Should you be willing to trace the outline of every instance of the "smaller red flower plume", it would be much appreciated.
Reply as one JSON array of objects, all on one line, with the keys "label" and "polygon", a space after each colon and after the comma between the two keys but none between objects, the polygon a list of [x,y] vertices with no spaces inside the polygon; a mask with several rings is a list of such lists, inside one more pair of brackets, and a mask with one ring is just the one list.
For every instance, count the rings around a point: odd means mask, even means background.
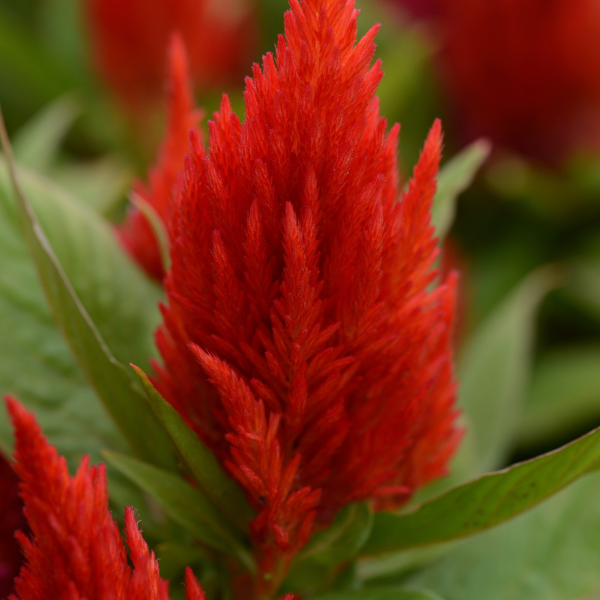
[{"label": "smaller red flower plume", "polygon": [[441,73],[452,95],[469,137],[485,136],[524,155],[552,164],[559,163],[577,149],[600,151],[600,76],[596,67],[600,53],[600,4],[595,0],[439,0],[439,29],[442,35]]},{"label": "smaller red flower plume", "polygon": [[435,122],[406,191],[399,180],[396,153],[399,125],[386,134],[386,121],[380,117],[375,91],[382,75],[379,60],[373,65],[375,26],[357,43],[356,12],[353,0],[292,0],[285,16],[285,37],[279,37],[275,57],[268,53],[246,81],[244,124],[232,112],[226,96],[209,127],[208,152],[192,135],[192,152],[186,159],[184,188],[171,223],[171,269],[165,280],[168,302],[157,341],[165,366],[155,365],[157,387],[225,464],[246,491],[259,514],[250,526],[260,566],[273,582],[284,574],[287,560],[306,543],[315,525],[322,528],[347,503],[368,499],[377,507],[402,505],[418,487],[443,474],[458,441],[451,345],[455,278],[430,291],[435,274],[431,269],[437,250],[430,215],[442,145],[440,122]]},{"label": "smaller red flower plume", "polygon": [[[189,141],[189,130],[197,125],[202,115],[201,111],[194,108],[194,101],[189,82],[187,61],[185,47],[180,36],[176,34],[171,37],[169,53],[170,74],[169,79],[168,121],[165,138],[159,151],[156,164],[148,171],[148,184],[138,181],[134,184],[133,193],[137,206],[131,207],[125,222],[118,230],[119,237],[124,247],[149,276],[159,281],[164,278],[164,269],[160,243],[149,220],[148,211],[152,211],[160,223],[166,227],[170,218],[172,198],[178,194],[178,173],[183,170],[184,156],[188,149]],[[144,205],[141,211],[140,203]]]},{"label": "smaller red flower plume", "polygon": [[[133,570],[128,564],[125,546],[108,508],[106,473],[104,465],[90,468],[88,456],[84,458],[74,478],[69,476],[65,459],[45,439],[33,415],[24,409],[15,399],[7,397],[6,401],[15,429],[15,469],[21,480],[21,496],[25,504],[24,511],[32,531],[31,538],[19,531],[17,535],[25,556],[25,564],[15,582],[16,593],[9,600],[169,600],[168,583],[160,579],[158,562],[143,539],[131,507],[127,508],[125,514],[125,529]],[[204,600],[203,595],[191,573],[186,573],[187,600]]]},{"label": "smaller red flower plume", "polygon": [[189,51],[192,80],[196,88],[203,89],[235,80],[246,66],[247,54],[253,48],[255,35],[252,14],[253,4],[246,0],[134,0],[86,0],[86,15],[91,36],[93,57],[99,71],[127,107],[134,111],[161,99],[165,72],[165,53],[171,34],[179,31]]},{"label": "smaller red flower plume", "polygon": [[18,572],[23,561],[21,551],[18,542],[15,538],[15,531],[20,530],[27,530],[27,523],[23,511],[23,503],[19,495],[18,485],[19,479],[8,461],[0,453],[0,597],[5,598],[14,590],[13,581]]}]

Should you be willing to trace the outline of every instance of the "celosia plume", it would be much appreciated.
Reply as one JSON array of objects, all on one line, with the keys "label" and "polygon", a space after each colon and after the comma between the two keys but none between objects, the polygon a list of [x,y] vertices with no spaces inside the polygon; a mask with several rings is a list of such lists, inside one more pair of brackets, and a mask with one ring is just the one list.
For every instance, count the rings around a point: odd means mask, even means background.
[{"label": "celosia plume", "polygon": [[155,384],[235,476],[259,512],[250,528],[261,567],[275,582],[284,573],[286,561],[305,544],[315,526],[327,525],[340,506],[369,498],[378,506],[396,506],[406,501],[416,488],[443,474],[458,441],[450,342],[455,279],[429,292],[435,274],[430,270],[437,253],[430,216],[441,149],[441,123],[434,124],[406,192],[398,177],[396,151],[399,125],[386,136],[386,121],[380,117],[375,91],[383,73],[379,61],[372,65],[376,26],[356,44],[356,11],[352,0],[292,0],[285,16],[285,36],[278,39],[275,58],[268,53],[246,81],[244,124],[232,113],[226,96],[209,127],[208,152],[193,135],[191,155],[187,158],[182,195],[170,229],[172,267],[165,280],[168,302],[156,339],[165,364],[156,366]]},{"label": "celosia plume", "polygon": [[[169,600],[168,583],[160,578],[158,562],[143,539],[131,507],[127,508],[125,514],[125,530],[133,568],[129,567],[125,546],[108,508],[106,473],[104,465],[90,468],[88,456],[84,458],[74,478],[69,476],[65,459],[45,439],[33,415],[24,409],[15,399],[7,397],[7,405],[15,430],[15,469],[21,480],[21,495],[25,505],[24,511],[32,532],[30,537],[21,532],[16,533],[25,557],[25,564],[15,582],[16,595],[11,595],[10,600]],[[186,573],[187,600],[204,600],[203,594],[191,573]]]},{"label": "celosia plume", "polygon": [[253,4],[244,0],[156,0],[149,2],[142,0],[87,0],[85,4],[94,60],[99,71],[124,103],[134,112],[161,99],[165,72],[165,57],[169,39],[173,32],[180,32],[189,53],[192,79],[195,86],[202,89],[234,80],[246,69],[247,56],[254,44]]},{"label": "celosia plume", "polygon": [[600,78],[595,67],[600,50],[600,5],[594,0],[439,0],[439,30],[442,36],[441,74],[454,98],[458,110],[470,137],[489,136],[493,141],[526,155],[553,164],[569,157],[575,149],[600,151]]},{"label": "celosia plume", "polygon": [[186,52],[181,37],[174,34],[171,39],[169,53],[169,93],[167,130],[155,164],[148,172],[148,184],[138,181],[134,184],[133,193],[138,205],[131,207],[126,220],[118,231],[121,242],[131,255],[150,277],[162,282],[164,274],[164,267],[160,244],[147,214],[140,210],[139,203],[146,203],[145,211],[152,210],[160,223],[166,227],[170,218],[172,198],[178,194],[178,174],[183,168],[184,156],[188,149],[190,128],[197,126],[202,111],[194,109],[194,102],[189,80]]}]

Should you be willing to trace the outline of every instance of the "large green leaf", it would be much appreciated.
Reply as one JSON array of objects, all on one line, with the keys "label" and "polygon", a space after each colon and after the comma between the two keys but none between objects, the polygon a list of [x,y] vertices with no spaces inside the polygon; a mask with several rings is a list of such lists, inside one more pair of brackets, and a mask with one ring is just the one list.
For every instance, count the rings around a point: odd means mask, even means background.
[{"label": "large green leaf", "polygon": [[[127,445],[84,377],[53,320],[34,268],[24,244],[14,206],[0,201],[0,363],[0,395],[13,394],[35,413],[36,418],[49,440],[67,460],[71,473],[77,468],[84,454],[89,455],[93,464],[98,464],[102,459],[99,451],[103,448],[124,451]],[[156,510],[150,510],[137,488],[109,467],[109,485],[111,505],[120,515],[124,505],[135,505],[144,523],[145,534],[165,539],[165,529]],[[7,456],[12,450],[12,430],[4,407],[0,411],[0,447]]]},{"label": "large green leaf", "polygon": [[488,141],[483,139],[474,142],[455,156],[442,167],[439,173],[437,189],[432,210],[432,223],[435,228],[436,234],[440,243],[444,240],[453,223],[456,209],[456,201],[459,195],[469,187],[478,171],[489,155],[492,146]]},{"label": "large green leaf", "polygon": [[236,558],[250,571],[255,571],[254,562],[248,547],[250,541],[226,519],[216,508],[209,497],[186,481],[182,476],[164,470],[129,456],[110,452],[102,452],[107,460],[123,474],[154,498],[173,520],[181,525],[200,540],[209,546],[230,554]]},{"label": "large green leaf", "polygon": [[495,529],[466,541],[457,549],[411,578],[408,583],[434,590],[448,600],[594,600],[600,597],[600,511],[600,474],[593,473],[533,510]]},{"label": "large green leaf", "polygon": [[162,424],[169,435],[188,469],[204,492],[223,513],[244,531],[248,530],[249,522],[254,517],[254,512],[249,505],[242,491],[228,475],[224,472],[213,453],[205,446],[196,433],[189,428],[183,419],[173,407],[165,401],[149,380],[142,370],[134,366],[135,370],[139,377],[153,411]]},{"label": "large green leaf", "polygon": [[332,524],[326,529],[314,535],[309,543],[296,558],[296,562],[311,560],[324,565],[334,565],[348,560],[354,557],[368,539],[373,523],[373,514],[368,504],[364,502],[351,504],[342,509],[336,516]]},{"label": "large green leaf", "polygon": [[525,446],[536,444],[573,430],[600,417],[600,345],[588,345],[565,348],[547,353],[541,357],[534,371],[530,390],[519,429],[519,443]]},{"label": "large green leaf", "polygon": [[[69,344],[80,367],[96,391],[123,435],[139,455],[150,458],[155,463],[174,467],[174,458],[170,441],[148,406],[141,391],[137,391],[128,373],[110,351],[80,299],[32,209],[28,199],[20,189],[15,172],[11,171],[14,186],[17,211],[28,250],[35,265],[52,312],[60,330]],[[83,243],[89,238],[93,238],[96,231],[90,222],[78,221],[64,209],[64,205],[57,201],[44,214],[49,217],[45,221],[54,225],[55,240],[66,260],[76,263],[70,271],[81,276],[80,287],[85,291],[85,274],[87,270],[89,285],[85,297],[93,298],[95,292],[101,299],[111,295],[111,291],[98,286],[98,280],[90,275],[97,267],[101,272],[105,260],[110,263],[110,255],[105,257],[100,253],[86,251],[86,247],[68,245],[75,239]],[[6,201],[8,182],[3,168],[0,188],[5,190],[0,196]],[[5,131],[0,122],[0,133],[5,151],[10,154],[10,148]],[[35,184],[27,187],[38,199],[42,198],[43,185],[36,188]],[[62,221],[81,228],[78,235],[60,226]],[[127,285],[126,279],[112,283],[117,287],[121,284]],[[54,197],[50,188],[46,190],[50,202]],[[126,326],[126,322],[121,322],[120,326]],[[135,312],[132,306],[129,311]]]},{"label": "large green leaf", "polygon": [[312,600],[443,600],[440,596],[432,592],[414,588],[398,587],[380,587],[360,590],[350,590],[331,592],[314,596]]},{"label": "large green leaf", "polygon": [[459,403],[465,415],[466,436],[453,465],[457,482],[498,467],[502,463],[517,428],[531,370],[530,363],[535,318],[538,305],[546,293],[556,285],[557,276],[553,269],[545,268],[535,272],[524,280],[477,329],[467,342],[461,355],[458,369],[459,389]]},{"label": "large green leaf", "polygon": [[381,512],[376,515],[371,536],[363,548],[361,553],[372,554],[393,551],[461,538],[492,527],[528,509],[562,489],[600,464],[600,428],[553,452],[498,472],[485,475],[476,480],[453,489],[439,497],[425,503],[410,513],[400,514]]},{"label": "large green leaf", "polygon": [[[100,461],[99,449],[103,447],[124,449],[124,442],[80,371],[54,322],[23,241],[14,206],[0,201],[0,357],[0,396],[11,392],[35,412],[44,432],[62,455],[66,457],[72,469],[79,463],[83,454],[89,454],[93,463]],[[0,412],[0,444],[5,453],[9,453],[12,445],[11,429],[4,408]]]},{"label": "large green leaf", "polygon": [[[155,353],[153,333],[160,319],[158,305],[163,292],[145,277],[123,252],[116,241],[112,227],[92,209],[78,202],[66,192],[39,174],[23,169],[19,169],[20,182],[43,233],[74,291],[115,358],[124,363],[134,362],[144,368],[148,368],[150,356]],[[0,172],[0,183],[4,203],[13,201],[6,173],[3,168]]]}]

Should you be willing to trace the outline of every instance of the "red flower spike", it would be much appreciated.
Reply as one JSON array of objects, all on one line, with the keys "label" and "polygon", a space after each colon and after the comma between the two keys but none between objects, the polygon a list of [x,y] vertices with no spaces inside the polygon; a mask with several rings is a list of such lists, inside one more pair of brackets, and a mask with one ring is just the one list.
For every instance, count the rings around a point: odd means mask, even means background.
[{"label": "red flower spike", "polygon": [[[184,157],[189,145],[189,130],[197,125],[202,115],[201,111],[194,108],[194,101],[190,86],[185,48],[181,37],[177,34],[171,37],[169,56],[170,72],[169,83],[168,123],[165,138],[159,151],[156,164],[148,171],[148,185],[138,180],[134,185],[133,194],[149,207],[166,227],[170,218],[172,197],[177,195],[178,181],[178,173],[183,170]],[[159,241],[146,215],[137,207],[132,207],[125,222],[117,229],[120,240],[129,253],[150,277],[162,282],[164,275],[163,260]]]},{"label": "red flower spike", "polygon": [[185,572],[185,584],[186,596],[187,600],[205,600],[205,594],[194,575],[192,571],[189,567],[186,567]]},{"label": "red flower spike", "polygon": [[456,104],[469,138],[486,135],[496,143],[551,165],[562,162],[577,150],[600,151],[600,80],[594,67],[600,48],[600,15],[596,0],[485,0],[439,0],[439,27],[443,40],[440,71]]},{"label": "red flower spike", "polygon": [[[7,406],[15,429],[15,469],[21,480],[21,496],[25,504],[24,511],[32,532],[31,538],[20,531],[16,534],[25,555],[25,564],[15,582],[16,595],[10,595],[10,600],[169,600],[168,583],[160,579],[158,563],[143,539],[131,507],[126,508],[125,527],[133,569],[128,564],[125,546],[108,508],[106,473],[104,465],[90,468],[88,456],[84,458],[74,477],[69,477],[66,462],[46,440],[33,415],[24,409],[14,398],[6,397]],[[203,600],[199,586],[190,571],[186,576],[188,590],[187,600]]]},{"label": "red flower spike", "polygon": [[172,32],[179,31],[189,52],[191,77],[195,87],[203,89],[233,81],[242,74],[246,66],[246,57],[254,45],[256,35],[253,14],[254,3],[244,0],[220,0],[216,3],[210,0],[129,0],[125,3],[118,0],[86,0],[86,14],[91,41],[94,61],[98,70],[126,107],[133,113],[155,103],[162,95],[165,72],[165,53]]},{"label": "red flower spike", "polygon": [[371,498],[376,506],[396,506],[407,500],[415,489],[446,472],[446,465],[458,442],[451,346],[455,278],[429,292],[435,273],[430,269],[437,253],[430,216],[441,149],[441,123],[434,123],[407,191],[401,194],[396,155],[398,125],[388,135],[374,93],[382,75],[379,60],[371,67],[376,26],[356,44],[356,12],[352,0],[291,0],[275,57],[268,53],[246,81],[246,120],[242,125],[231,109],[226,95],[209,128],[208,153],[195,142],[186,163],[182,195],[170,225],[172,267],[165,280],[168,304],[156,339],[165,364],[156,366],[155,385],[219,457],[245,490],[259,513],[250,527],[262,573],[258,593],[273,593],[291,558],[308,540],[315,526],[322,527],[347,503]]}]

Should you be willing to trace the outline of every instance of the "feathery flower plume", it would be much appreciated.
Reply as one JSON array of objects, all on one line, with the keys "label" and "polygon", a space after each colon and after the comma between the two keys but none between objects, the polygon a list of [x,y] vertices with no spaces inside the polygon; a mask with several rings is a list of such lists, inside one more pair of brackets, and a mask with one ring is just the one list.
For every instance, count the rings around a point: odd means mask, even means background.
[{"label": "feathery flower plume", "polygon": [[85,5],[94,61],[100,73],[130,111],[136,111],[161,100],[165,71],[165,53],[172,32],[179,31],[189,51],[191,73],[194,86],[201,89],[234,81],[246,67],[246,56],[253,46],[255,36],[251,2],[244,0],[155,0],[150,2],[143,0],[86,0]]},{"label": "feathery flower plume", "polygon": [[[133,570],[128,564],[125,546],[108,508],[106,473],[104,465],[89,467],[89,456],[84,458],[74,478],[69,476],[65,459],[47,442],[33,416],[13,398],[7,396],[6,401],[15,431],[15,469],[21,480],[21,496],[25,504],[24,511],[32,532],[31,538],[19,531],[17,535],[25,556],[25,564],[15,582],[16,595],[10,595],[10,600],[169,600],[168,583],[160,578],[158,562],[143,539],[131,507],[127,508],[125,514],[125,529]],[[186,573],[187,600],[205,600],[191,573]]]},{"label": "feathery flower plume", "polygon": [[550,164],[560,163],[577,150],[600,151],[600,78],[595,67],[600,49],[600,9],[596,0],[485,0],[439,0],[439,27],[443,40],[440,71],[454,99],[469,137],[488,136],[495,142],[525,155]]},{"label": "feathery flower plume", "polygon": [[[125,222],[118,229],[118,235],[124,247],[149,276],[159,281],[164,278],[164,269],[160,243],[150,222],[147,212],[152,210],[160,224],[166,227],[170,218],[172,198],[178,194],[178,174],[183,168],[184,156],[188,149],[189,141],[189,130],[197,125],[202,115],[201,111],[194,108],[194,102],[189,80],[187,60],[184,44],[179,34],[174,34],[171,38],[169,50],[169,90],[167,130],[155,164],[148,172],[148,185],[139,180],[133,184],[133,199],[138,205],[131,207]],[[144,210],[140,210],[140,204],[144,204]]]},{"label": "feathery flower plume", "polygon": [[434,123],[407,190],[401,193],[396,154],[399,125],[386,136],[386,121],[380,117],[375,91],[382,75],[380,61],[371,66],[376,26],[356,44],[356,12],[353,0],[292,0],[285,16],[285,37],[279,36],[275,57],[268,53],[246,81],[244,124],[232,112],[226,95],[210,126],[207,152],[192,134],[192,154],[187,157],[182,195],[171,223],[171,268],[165,279],[168,304],[156,339],[165,365],[156,364],[155,385],[211,448],[241,484],[259,513],[250,526],[258,561],[271,582],[279,581],[291,556],[306,543],[314,528],[323,526],[347,503],[369,499],[378,507],[397,506],[406,501],[416,488],[443,474],[459,439],[450,343],[455,278],[430,292],[435,273],[430,270],[437,253],[430,216],[442,143],[440,122]]}]

